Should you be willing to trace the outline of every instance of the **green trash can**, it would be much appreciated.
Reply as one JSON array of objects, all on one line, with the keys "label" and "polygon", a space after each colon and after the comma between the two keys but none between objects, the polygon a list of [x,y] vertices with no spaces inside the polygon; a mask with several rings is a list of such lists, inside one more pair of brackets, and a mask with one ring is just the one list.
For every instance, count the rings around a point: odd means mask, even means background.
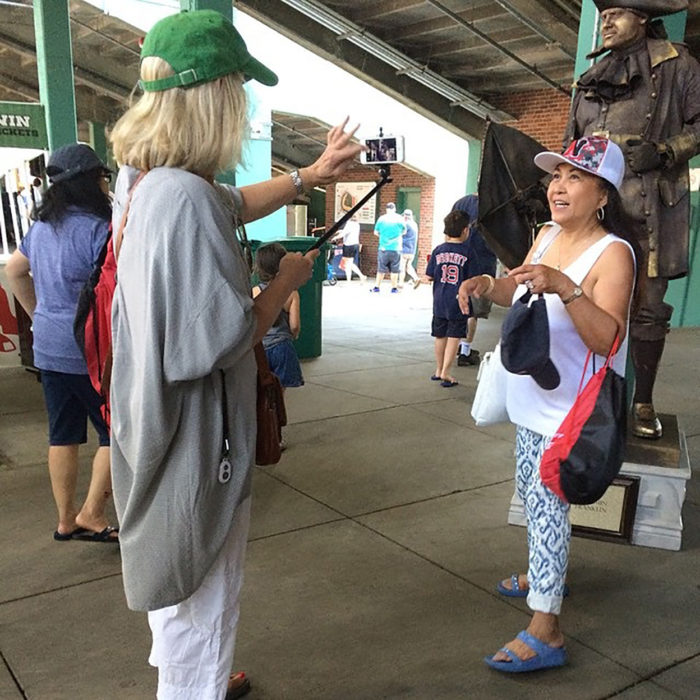
[{"label": "green trash can", "polygon": [[[329,246],[325,243],[321,248],[321,252],[314,264],[311,279],[299,289],[300,301],[301,333],[294,343],[299,359],[306,359],[322,356],[322,297],[323,283],[327,276],[327,262]],[[304,253],[318,239],[304,235],[303,237],[293,237],[272,241],[250,240],[251,246],[254,255],[261,246],[273,242],[279,243],[284,246],[287,251]]]}]

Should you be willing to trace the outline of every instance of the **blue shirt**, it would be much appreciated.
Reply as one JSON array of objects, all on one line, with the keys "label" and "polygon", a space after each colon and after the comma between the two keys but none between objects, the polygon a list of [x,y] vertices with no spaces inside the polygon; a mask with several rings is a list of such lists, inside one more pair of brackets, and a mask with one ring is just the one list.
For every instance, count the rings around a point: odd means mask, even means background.
[{"label": "blue shirt", "polygon": [[402,242],[402,254],[415,254],[417,241],[417,226],[414,220],[405,220],[406,229],[403,235]]},{"label": "blue shirt", "polygon": [[400,251],[401,247],[401,237],[406,228],[403,218],[396,213],[388,213],[379,217],[375,225],[375,230],[379,235],[379,249],[387,251]]},{"label": "blue shirt", "polygon": [[108,222],[92,214],[70,207],[65,217],[58,223],[35,221],[18,248],[29,260],[37,301],[33,319],[34,353],[34,363],[37,368],[71,374],[87,374],[87,366],[73,334],[73,325],[79,295],[89,276],[108,235]]},{"label": "blue shirt", "polygon": [[475,269],[476,265],[471,261],[469,242],[447,242],[437,246],[432,253],[426,269],[426,274],[433,279],[433,315],[438,318],[442,318],[450,320],[458,320],[465,317],[460,308],[457,299],[457,293],[462,282],[478,273]]},{"label": "blue shirt", "polygon": [[497,265],[497,257],[488,246],[479,230],[478,224],[474,223],[470,228],[470,234],[468,240],[471,255],[474,262],[478,267],[478,271],[474,274],[489,274],[495,277]]},{"label": "blue shirt", "polygon": [[457,210],[466,214],[470,220],[470,235],[468,241],[470,245],[472,259],[478,259],[474,261],[479,267],[477,274],[491,274],[492,276],[496,274],[497,258],[486,243],[479,229],[478,218],[478,196],[473,194],[460,198],[453,206],[453,211]]}]

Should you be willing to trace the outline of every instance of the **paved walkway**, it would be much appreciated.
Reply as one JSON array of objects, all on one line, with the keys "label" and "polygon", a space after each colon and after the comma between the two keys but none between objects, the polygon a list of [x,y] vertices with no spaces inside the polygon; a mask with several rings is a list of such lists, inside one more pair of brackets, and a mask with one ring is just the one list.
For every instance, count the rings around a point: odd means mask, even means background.
[{"label": "paved walkway", "polygon": [[[682,551],[674,552],[578,539],[573,540],[569,580],[573,594],[565,602],[562,620],[571,662],[564,669],[522,677],[502,676],[481,662],[528,623],[526,603],[496,595],[495,581],[526,566],[525,532],[505,523],[513,485],[513,429],[507,425],[477,431],[467,413],[475,385],[476,368],[454,368],[461,386],[446,390],[428,379],[433,370],[429,288],[371,295],[358,282],[324,289],[324,352],[321,358],[303,363],[307,386],[288,392],[288,449],[278,466],[255,469],[254,507],[236,665],[249,673],[255,685],[250,700],[329,700],[494,698],[643,699],[697,698],[700,685],[699,578],[700,570],[700,492],[697,475],[690,483],[684,510],[685,530]],[[126,700],[154,698],[156,674],[147,664],[149,636],[145,615],[127,611],[123,597],[118,550],[107,545],[53,542],[54,510],[45,463],[45,418],[39,384],[24,370],[1,370],[0,375],[0,652],[0,698],[10,700]],[[700,465],[700,329],[672,331],[658,382],[657,403],[660,411],[677,414],[687,433],[692,462]],[[496,343],[501,313],[480,324],[476,346],[485,351]],[[90,456],[86,449],[81,485],[84,489]]]}]

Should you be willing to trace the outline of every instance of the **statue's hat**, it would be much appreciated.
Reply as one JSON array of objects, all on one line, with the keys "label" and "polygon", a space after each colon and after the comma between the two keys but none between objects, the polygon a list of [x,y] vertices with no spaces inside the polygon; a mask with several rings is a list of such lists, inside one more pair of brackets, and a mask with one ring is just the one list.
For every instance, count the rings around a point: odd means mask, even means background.
[{"label": "statue's hat", "polygon": [[594,2],[600,12],[613,8],[620,8],[632,10],[646,15],[653,18],[671,14],[688,8],[688,0],[594,0]]}]

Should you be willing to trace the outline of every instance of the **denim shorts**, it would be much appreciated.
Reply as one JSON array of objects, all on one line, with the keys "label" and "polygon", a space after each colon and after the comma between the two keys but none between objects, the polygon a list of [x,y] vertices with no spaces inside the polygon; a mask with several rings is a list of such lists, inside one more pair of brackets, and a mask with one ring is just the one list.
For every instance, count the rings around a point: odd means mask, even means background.
[{"label": "denim shorts", "polygon": [[398,273],[400,270],[400,253],[397,251],[392,251],[380,250],[378,253],[378,272],[385,272]]},{"label": "denim shorts", "polygon": [[63,373],[40,369],[42,386],[49,419],[49,445],[54,446],[65,446],[87,443],[87,419],[89,418],[98,434],[100,446],[110,446],[109,429],[102,416],[100,409],[103,404],[102,399],[92,386],[89,376]]},{"label": "denim shorts", "polygon": [[299,387],[304,385],[304,381],[298,356],[291,340],[285,340],[280,343],[265,349],[266,354],[271,371],[278,376],[283,387]]}]

